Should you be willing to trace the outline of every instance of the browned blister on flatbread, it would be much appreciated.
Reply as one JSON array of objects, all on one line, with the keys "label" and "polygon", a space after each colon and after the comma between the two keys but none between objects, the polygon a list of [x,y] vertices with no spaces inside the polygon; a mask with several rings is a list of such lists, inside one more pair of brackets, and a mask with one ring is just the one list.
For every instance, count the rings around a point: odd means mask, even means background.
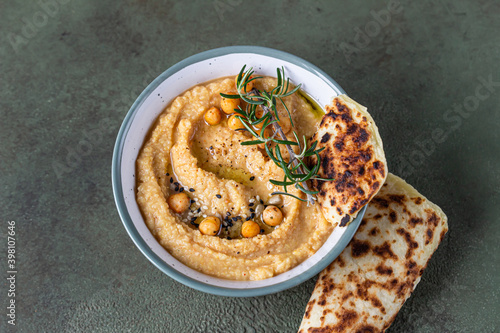
[{"label": "browned blister on flatbread", "polygon": [[[333,179],[333,181],[313,180],[312,187],[319,192],[317,196],[324,216],[329,222],[345,226],[356,216],[360,209],[368,203],[376,194],[384,182],[387,175],[387,165],[381,139],[374,121],[368,113],[366,108],[345,95],[335,97],[331,105],[326,106],[326,113],[312,139],[318,141],[318,148],[325,148],[320,154],[321,164],[318,175],[325,179]],[[314,157],[311,162],[317,163]]]},{"label": "browned blister on flatbread", "polygon": [[321,273],[307,307],[299,332],[384,332],[392,323],[401,307],[417,285],[429,260],[448,230],[447,217],[439,207],[429,201],[399,177],[389,174],[385,183],[377,195],[369,204],[361,225],[350,243],[336,260]]}]

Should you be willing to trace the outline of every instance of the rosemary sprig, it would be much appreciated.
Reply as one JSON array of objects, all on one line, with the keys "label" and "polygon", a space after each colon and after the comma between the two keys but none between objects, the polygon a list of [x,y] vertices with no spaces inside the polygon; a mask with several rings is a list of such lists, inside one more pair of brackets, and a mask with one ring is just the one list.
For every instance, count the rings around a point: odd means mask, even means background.
[{"label": "rosemary sprig", "polygon": [[[284,180],[269,180],[273,185],[283,186],[284,192],[273,192],[272,195],[281,194],[291,196],[297,199],[311,204],[315,203],[317,191],[311,190],[306,182],[311,179],[328,181],[332,179],[324,179],[317,176],[321,162],[319,154],[324,148],[316,149],[317,140],[309,145],[304,135],[302,143],[294,129],[292,132],[296,141],[288,139],[279,123],[280,119],[277,109],[278,102],[282,104],[287,113],[293,129],[294,124],[289,110],[282,99],[293,94],[300,88],[300,84],[290,90],[290,80],[285,76],[283,67],[277,69],[277,86],[270,91],[261,91],[255,88],[247,91],[248,83],[261,78],[252,76],[254,72],[252,68],[245,71],[246,65],[239,72],[236,82],[237,94],[220,94],[223,98],[236,99],[240,98],[248,104],[244,111],[240,106],[235,110],[245,129],[251,133],[256,139],[242,142],[241,145],[253,145],[264,144],[266,152],[273,162],[284,171]],[[305,200],[288,192],[287,186],[293,186],[307,196]],[[310,156],[316,156],[317,163],[311,168],[305,161]],[[280,148],[282,146],[286,147],[289,157],[288,161],[283,157]],[[262,107],[263,113],[260,119],[257,115],[257,106]],[[272,136],[265,137],[266,128],[272,128]],[[292,146],[298,146],[298,155],[294,151]],[[262,127],[259,131],[254,128],[262,123]],[[270,144],[275,142],[274,151]]]}]

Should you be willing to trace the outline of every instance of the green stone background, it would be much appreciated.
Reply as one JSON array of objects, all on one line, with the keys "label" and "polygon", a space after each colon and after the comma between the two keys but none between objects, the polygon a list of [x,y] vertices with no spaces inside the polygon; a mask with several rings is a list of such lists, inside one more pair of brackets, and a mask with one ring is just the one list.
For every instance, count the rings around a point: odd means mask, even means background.
[{"label": "green stone background", "polygon": [[[163,1],[59,0],[64,3],[49,8],[44,20],[42,4],[55,1],[0,1],[0,150],[1,254],[1,332],[295,332],[316,279],[275,295],[242,299],[218,297],[197,292],[174,281],[150,264],[133,244],[122,225],[114,205],[110,175],[112,151],[118,128],[133,101],[145,86],[170,65],[201,51],[228,45],[261,45],[286,51],[310,61],[331,75],[352,97],[368,107],[380,128],[390,169],[406,179],[448,214],[450,231],[433,258],[413,296],[406,303],[389,332],[500,332],[499,276],[500,198],[499,86],[470,113],[450,119],[453,106],[472,101],[480,77],[500,83],[500,5],[498,1],[403,1],[401,13],[392,15],[388,25],[373,33],[366,45],[359,45],[357,31],[373,27],[373,13],[388,8],[385,1],[252,1],[232,0],[187,2]],[[18,264],[17,287],[17,326],[6,325],[6,236],[8,220],[16,220]],[[66,164],[68,155],[79,147],[86,148],[86,155],[57,175],[53,163]],[[448,132],[443,143],[428,143],[436,127]],[[80,143],[88,137],[94,138],[89,147]],[[33,32],[25,30],[33,23],[39,24]],[[425,156],[419,145],[427,141]],[[413,171],[406,161],[413,156]]]}]

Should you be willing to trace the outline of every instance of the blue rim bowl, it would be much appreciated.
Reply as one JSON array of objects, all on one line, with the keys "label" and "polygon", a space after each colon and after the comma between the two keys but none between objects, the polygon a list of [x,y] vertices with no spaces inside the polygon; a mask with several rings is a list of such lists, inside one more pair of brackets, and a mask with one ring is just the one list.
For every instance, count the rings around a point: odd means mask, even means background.
[{"label": "blue rim bowl", "polygon": [[302,82],[304,90],[323,107],[330,102],[332,98],[345,92],[331,77],[314,65],[298,57],[285,52],[263,47],[251,46],[231,46],[206,51],[187,58],[172,66],[160,75],[141,93],[128,112],[120,128],[115,145],[112,160],[112,183],[115,202],[122,221],[130,237],[143,254],[160,270],[178,282],[197,290],[217,295],[239,297],[257,296],[275,293],[295,286],[315,276],[335,259],[348,244],[358,227],[367,207],[362,209],[356,218],[346,227],[337,227],[324,245],[310,258],[291,270],[275,277],[259,281],[234,281],[216,278],[194,271],[173,258],[157,241],[148,230],[135,200],[135,162],[139,150],[153,122],[173,98],[191,87],[218,77],[233,75],[238,72],[243,64],[248,64],[256,69],[258,73],[273,76],[277,68],[283,65],[292,82]]}]

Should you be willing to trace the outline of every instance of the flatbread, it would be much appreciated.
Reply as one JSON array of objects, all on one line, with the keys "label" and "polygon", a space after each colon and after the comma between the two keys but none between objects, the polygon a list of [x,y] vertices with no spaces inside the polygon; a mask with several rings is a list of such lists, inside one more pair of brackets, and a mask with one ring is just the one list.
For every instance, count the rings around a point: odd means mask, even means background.
[{"label": "flatbread", "polygon": [[[333,103],[325,108],[327,112],[320,123],[317,131],[311,140],[318,140],[318,148],[325,148],[320,154],[321,164],[318,174],[321,178],[334,179],[333,181],[315,180],[311,182],[313,188],[319,192],[317,196],[323,214],[330,223],[337,224],[342,227],[348,225],[357,214],[376,194],[384,183],[387,175],[387,166],[381,138],[376,125],[366,108],[345,95],[334,97]],[[311,162],[317,163],[314,157]]]},{"label": "flatbread", "polygon": [[447,217],[439,207],[429,201],[403,180],[395,175],[390,174],[379,193],[369,204],[363,220],[355,236],[339,257],[320,274],[299,330],[300,333],[341,332],[384,332],[392,323],[403,304],[416,287],[429,260],[448,230]]}]

